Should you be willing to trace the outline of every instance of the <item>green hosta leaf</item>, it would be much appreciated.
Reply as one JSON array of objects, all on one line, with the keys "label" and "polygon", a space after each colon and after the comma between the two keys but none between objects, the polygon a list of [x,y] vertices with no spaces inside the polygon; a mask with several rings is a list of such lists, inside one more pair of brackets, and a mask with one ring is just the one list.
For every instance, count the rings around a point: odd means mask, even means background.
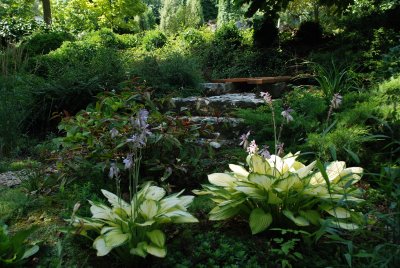
[{"label": "green hosta leaf", "polygon": [[215,185],[224,187],[231,186],[235,181],[236,183],[237,179],[230,175],[225,173],[214,173],[207,176],[210,183]]},{"label": "green hosta leaf", "polygon": [[333,224],[335,227],[347,230],[355,230],[359,229],[359,226],[353,223],[350,223],[337,220],[338,221],[333,221]]},{"label": "green hosta leaf", "polygon": [[282,199],[277,196],[277,194],[276,194],[271,191],[268,194],[268,203],[271,204],[278,204],[282,203]]},{"label": "green hosta leaf", "polygon": [[160,230],[154,230],[150,232],[147,232],[147,235],[152,243],[161,248],[164,247],[165,243],[165,234]]},{"label": "green hosta leaf", "polygon": [[130,253],[130,254],[135,255],[137,255],[144,258],[147,256],[147,250],[148,243],[146,242],[139,242],[136,248],[131,248]]},{"label": "green hosta leaf", "polygon": [[339,219],[351,218],[351,212],[341,207],[335,207],[337,208],[333,208],[325,209],[326,212],[335,217]]},{"label": "green hosta leaf", "polygon": [[293,221],[296,225],[301,226],[309,226],[309,224],[310,224],[308,220],[301,216],[295,217],[293,213],[291,211],[287,210],[283,210],[283,214],[288,218]]},{"label": "green hosta leaf", "polygon": [[236,186],[235,189],[240,192],[244,193],[250,197],[255,199],[262,200],[267,199],[268,196],[266,195],[264,191],[254,187]]},{"label": "green hosta leaf", "polygon": [[236,176],[240,178],[247,178],[249,174],[249,172],[243,167],[238,165],[230,164],[229,163],[229,167]]},{"label": "green hosta leaf", "polygon": [[158,205],[155,201],[151,200],[146,200],[141,204],[139,209],[141,214],[146,220],[149,219],[153,219],[156,214],[157,214],[158,210]]},{"label": "green hosta leaf", "polygon": [[119,246],[125,243],[125,242],[129,240],[130,236],[129,234],[123,232],[120,228],[121,227],[104,227],[101,232],[103,236],[103,238],[107,246],[107,247],[114,248]]},{"label": "green hosta leaf", "polygon": [[253,209],[250,215],[249,220],[249,224],[253,235],[261,232],[265,230],[269,227],[272,222],[272,215],[269,213],[265,213],[263,209],[259,208],[255,208],[257,209]]},{"label": "green hosta leaf", "polygon": [[252,155],[250,160],[251,164],[250,167],[252,168],[252,172],[254,173],[263,174],[269,174],[270,168],[271,168],[268,162],[264,160],[261,156],[257,155]]},{"label": "green hosta leaf", "polygon": [[164,196],[165,196],[166,192],[163,188],[155,186],[150,186],[152,187],[149,187],[145,196],[146,199],[157,201],[161,200]]},{"label": "green hosta leaf", "polygon": [[166,256],[166,252],[167,253],[165,248],[162,248],[151,245],[147,245],[146,250],[148,253],[152,255],[158,257],[163,258]]},{"label": "green hosta leaf", "polygon": [[310,222],[315,225],[318,225],[320,220],[320,214],[315,210],[305,210],[307,211],[300,210],[299,213],[300,215]]},{"label": "green hosta leaf", "polygon": [[97,251],[97,256],[104,256],[108,254],[112,249],[112,247],[109,247],[106,243],[103,236],[98,236],[95,241],[94,240],[93,246]]},{"label": "green hosta leaf", "polygon": [[25,259],[30,257],[35,254],[39,251],[39,246],[35,245],[30,248],[26,250],[25,251],[22,256],[21,259]]},{"label": "green hosta leaf", "polygon": [[210,215],[209,219],[215,221],[219,220],[223,220],[228,219],[236,215],[240,212],[240,208],[236,206],[236,207],[225,206],[223,207],[216,206],[210,211]]},{"label": "green hosta leaf", "polygon": [[270,190],[271,185],[273,184],[273,180],[270,177],[263,175],[252,173],[248,176],[249,181],[250,181],[257,184],[258,185],[262,188],[266,190],[266,191]]}]

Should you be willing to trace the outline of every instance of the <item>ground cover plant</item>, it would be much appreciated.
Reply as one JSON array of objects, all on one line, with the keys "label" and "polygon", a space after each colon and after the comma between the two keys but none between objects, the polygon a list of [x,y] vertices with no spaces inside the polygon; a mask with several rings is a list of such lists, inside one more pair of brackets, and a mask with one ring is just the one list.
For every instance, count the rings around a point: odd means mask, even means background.
[{"label": "ground cover plant", "polygon": [[[400,4],[393,0],[310,1],[306,0],[274,1],[213,0],[49,1],[0,0],[0,266],[13,267],[387,267],[396,267],[400,261],[400,113],[399,109],[400,75],[399,30]],[[270,85],[210,84],[215,78],[290,76],[290,81]],[[250,105],[240,101],[214,103],[231,96],[255,96]]]}]

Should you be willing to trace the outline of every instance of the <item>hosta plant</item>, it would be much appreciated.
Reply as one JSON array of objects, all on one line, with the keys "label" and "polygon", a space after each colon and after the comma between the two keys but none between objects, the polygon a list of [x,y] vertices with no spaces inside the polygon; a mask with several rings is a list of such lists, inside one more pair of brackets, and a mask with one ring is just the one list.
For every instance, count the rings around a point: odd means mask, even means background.
[{"label": "hosta plant", "polygon": [[289,154],[281,158],[276,155],[260,156],[257,151],[249,154],[247,158],[248,171],[242,166],[229,164],[230,171],[223,173],[215,173],[208,175],[209,185],[203,185],[203,189],[194,193],[201,195],[210,195],[216,205],[210,212],[210,220],[225,220],[240,215],[247,217],[253,235],[266,230],[270,225],[279,226],[283,224],[290,224],[301,227],[321,225],[325,220],[333,227],[352,230],[358,228],[362,219],[361,214],[352,209],[358,202],[363,201],[360,197],[361,192],[353,184],[361,179],[363,169],[359,167],[346,168],[345,162],[337,161],[323,165],[316,160],[307,166],[296,160],[300,153]]},{"label": "hosta plant", "polygon": [[92,217],[88,218],[73,216],[70,221],[75,230],[74,233],[79,234],[92,239],[91,234],[98,236],[94,239],[93,246],[97,251],[97,256],[104,256],[110,253],[114,249],[119,256],[126,259],[127,256],[134,255],[145,257],[149,254],[158,257],[166,257],[166,237],[160,226],[166,223],[193,223],[199,221],[187,211],[187,208],[192,201],[194,197],[190,196],[181,195],[183,191],[167,196],[164,189],[156,186],[152,186],[149,181],[134,195],[130,203],[123,200],[117,196],[105,190],[101,191],[111,205],[111,207],[99,202],[90,201]]}]

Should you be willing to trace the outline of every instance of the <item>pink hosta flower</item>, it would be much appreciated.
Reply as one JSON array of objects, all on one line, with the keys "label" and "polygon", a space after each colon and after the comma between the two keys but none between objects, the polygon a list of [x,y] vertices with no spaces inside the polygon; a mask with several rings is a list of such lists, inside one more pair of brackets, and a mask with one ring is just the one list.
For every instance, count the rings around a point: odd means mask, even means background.
[{"label": "pink hosta flower", "polygon": [[133,155],[132,154],[128,154],[126,158],[123,160],[124,166],[125,164],[125,169],[131,169],[133,166],[133,158],[132,160]]},{"label": "pink hosta flower", "polygon": [[264,146],[259,152],[259,153],[262,157],[267,159],[271,158],[271,155],[268,149],[269,149],[269,146],[265,145]]},{"label": "pink hosta flower", "polygon": [[240,138],[241,140],[240,144],[238,145],[243,146],[244,150],[245,149],[248,147],[249,143],[248,139],[250,135],[250,131],[249,130],[246,134],[242,134]]},{"label": "pink hosta flower", "polygon": [[294,111],[289,107],[287,108],[283,111],[282,112],[281,114],[285,119],[288,124],[289,122],[294,120],[292,115],[290,114]]},{"label": "pink hosta flower", "polygon": [[250,144],[247,148],[247,152],[250,154],[255,154],[257,153],[259,148],[258,147],[255,141],[256,140],[252,140]]},{"label": "pink hosta flower", "polygon": [[277,145],[278,152],[277,153],[278,156],[283,156],[284,154],[284,143],[281,143]]},{"label": "pink hosta flower", "polygon": [[331,104],[332,108],[337,109],[341,104],[343,100],[343,98],[339,93],[335,93],[333,96],[332,101],[331,99]]},{"label": "pink hosta flower", "polygon": [[260,92],[260,96],[263,97],[263,98],[268,105],[272,106],[272,95],[271,97],[270,93],[266,92]]}]

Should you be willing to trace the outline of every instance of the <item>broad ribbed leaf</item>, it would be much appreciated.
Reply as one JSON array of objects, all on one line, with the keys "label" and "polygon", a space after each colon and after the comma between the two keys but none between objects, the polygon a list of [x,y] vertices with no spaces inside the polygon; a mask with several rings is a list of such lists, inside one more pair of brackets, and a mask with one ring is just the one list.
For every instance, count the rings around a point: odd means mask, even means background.
[{"label": "broad ribbed leaf", "polygon": [[123,233],[121,229],[118,227],[109,227],[107,228],[103,228],[102,233],[103,233],[103,230],[107,229],[106,233],[103,234],[103,236],[105,242],[107,246],[107,247],[114,248],[119,246],[123,244],[127,241],[128,241],[130,237],[129,234],[125,233]]},{"label": "broad ribbed leaf", "polygon": [[255,183],[267,191],[269,191],[272,184],[273,184],[273,180],[269,177],[265,175],[255,174],[256,173],[251,173],[248,178],[251,182]]},{"label": "broad ribbed leaf", "polygon": [[264,193],[264,191],[254,187],[251,187],[239,186],[234,188],[236,189],[236,190],[245,194],[252,198],[256,199],[261,200],[267,199],[268,196]]},{"label": "broad ribbed leaf", "polygon": [[157,201],[158,201],[164,197],[166,193],[166,192],[163,188],[155,186],[150,186],[152,187],[149,187],[146,193],[145,198],[146,199]]},{"label": "broad ribbed leaf", "polygon": [[257,155],[252,155],[250,160],[251,162],[252,173],[265,174],[269,174],[270,168],[271,168],[268,162],[264,160],[261,156]]},{"label": "broad ribbed leaf", "polygon": [[310,224],[308,220],[301,216],[295,217],[293,213],[291,211],[287,210],[283,210],[283,214],[288,218],[293,221],[296,225],[301,226],[309,226],[309,224]]},{"label": "broad ribbed leaf", "polygon": [[299,211],[299,214],[310,222],[315,225],[318,225],[321,218],[320,219],[320,214],[315,210],[308,210],[304,211]]},{"label": "broad ribbed leaf", "polygon": [[140,206],[140,210],[141,214],[146,220],[149,219],[153,219],[153,217],[157,214],[158,210],[158,206],[156,202],[152,200],[145,200]]},{"label": "broad ribbed leaf", "polygon": [[112,249],[112,247],[109,247],[106,243],[103,236],[98,236],[95,241],[94,240],[93,246],[97,251],[97,256],[104,256],[108,254]]},{"label": "broad ribbed leaf", "polygon": [[233,182],[237,181],[237,179],[230,175],[225,173],[215,173],[208,175],[208,178],[209,182],[217,186],[228,187],[226,186],[230,186],[234,183]]},{"label": "broad ribbed leaf", "polygon": [[341,228],[347,230],[355,230],[359,229],[359,226],[353,223],[351,223],[340,221],[334,221],[333,224],[335,227]]},{"label": "broad ribbed leaf", "polygon": [[335,207],[337,208],[333,208],[325,209],[326,212],[335,217],[339,219],[343,219],[351,217],[350,211],[349,211],[344,208],[340,207]]},{"label": "broad ribbed leaf", "polygon": [[161,248],[164,247],[165,243],[165,234],[160,230],[154,230],[146,233],[152,243]]},{"label": "broad ribbed leaf", "polygon": [[210,211],[210,215],[209,219],[215,221],[219,220],[223,220],[228,219],[236,215],[240,212],[240,208],[238,207],[232,207],[228,206],[220,207],[218,206],[216,207]]},{"label": "broad ribbed leaf", "polygon": [[152,255],[157,257],[164,258],[166,255],[166,249],[164,248],[157,247],[153,245],[147,245],[146,250],[148,253]]},{"label": "broad ribbed leaf", "polygon": [[260,208],[256,208],[252,210],[252,211],[249,218],[249,224],[253,235],[261,232],[265,230],[269,227],[272,222],[272,216],[270,213],[266,213]]},{"label": "broad ribbed leaf", "polygon": [[229,163],[229,168],[231,169],[233,173],[239,177],[248,178],[246,177],[250,174],[249,173],[244,167],[238,165],[230,164]]}]

